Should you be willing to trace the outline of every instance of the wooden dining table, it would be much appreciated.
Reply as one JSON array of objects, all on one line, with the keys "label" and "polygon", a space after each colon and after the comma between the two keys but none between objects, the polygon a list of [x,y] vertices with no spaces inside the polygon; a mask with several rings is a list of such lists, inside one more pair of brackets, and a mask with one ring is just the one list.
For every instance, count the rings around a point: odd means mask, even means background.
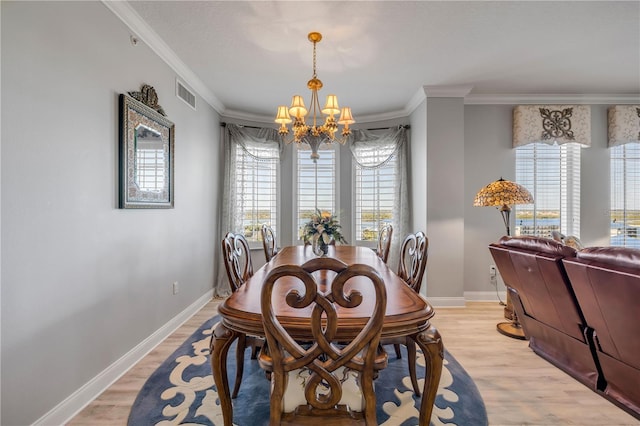
[{"label": "wooden dining table", "polygon": [[[443,364],[444,349],[440,333],[429,323],[435,311],[425,298],[415,292],[400,278],[370,248],[341,245],[331,245],[327,256],[336,258],[347,264],[365,264],[374,268],[384,280],[387,293],[386,312],[380,338],[408,336],[421,348],[425,358],[426,371],[420,409],[419,425],[429,425]],[[220,304],[218,309],[221,319],[214,330],[211,341],[211,365],[214,379],[217,389],[225,426],[232,426],[233,410],[227,375],[227,355],[230,346],[241,334],[265,337],[260,304],[262,284],[270,271],[277,266],[288,264],[301,265],[316,257],[310,245],[284,247],[266,264],[255,272],[249,280]],[[302,340],[312,340],[310,310],[301,312],[297,309],[292,309],[284,303],[275,307],[277,318],[294,338]],[[369,315],[365,305],[351,310],[348,315],[338,308],[338,339],[345,341],[354,338],[367,321]],[[316,278],[319,286],[329,286],[332,278],[330,274],[318,271]]]}]

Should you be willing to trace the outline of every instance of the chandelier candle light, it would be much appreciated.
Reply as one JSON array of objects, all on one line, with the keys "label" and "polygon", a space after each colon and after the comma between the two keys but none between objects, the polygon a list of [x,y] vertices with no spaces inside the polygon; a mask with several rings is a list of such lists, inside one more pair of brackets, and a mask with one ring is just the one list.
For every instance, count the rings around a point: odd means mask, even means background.
[{"label": "chandelier candle light", "polygon": [[[325,106],[321,110],[318,96],[318,92],[323,86],[322,81],[317,78],[316,65],[316,44],[321,41],[322,35],[318,32],[310,32],[307,39],[313,43],[313,74],[312,79],[308,81],[307,86],[312,92],[310,108],[311,108],[311,124],[306,124],[306,118],[309,112],[304,104],[303,97],[299,95],[293,96],[291,105],[288,109],[285,105],[278,106],[275,122],[280,124],[279,133],[286,143],[294,142],[298,144],[305,143],[310,145],[312,152],[310,157],[315,161],[319,158],[318,148],[321,143],[329,144],[336,141],[335,134],[340,124],[344,126],[338,143],[344,144],[351,132],[348,125],[355,123],[349,107],[339,108],[336,94],[328,94]],[[293,121],[293,139],[286,139],[289,132],[287,125]],[[323,119],[322,113],[326,116],[323,124],[319,124]],[[338,121],[334,118],[335,114],[340,114]]]}]

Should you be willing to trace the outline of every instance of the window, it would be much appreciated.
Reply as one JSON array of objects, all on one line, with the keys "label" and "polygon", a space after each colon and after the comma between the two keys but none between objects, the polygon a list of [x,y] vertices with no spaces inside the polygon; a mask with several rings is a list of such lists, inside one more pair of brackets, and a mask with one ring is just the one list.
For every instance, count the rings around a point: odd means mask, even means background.
[{"label": "window", "polygon": [[242,232],[249,242],[261,241],[261,228],[264,223],[271,226],[277,236],[277,219],[278,167],[279,161],[277,160],[278,150],[273,144],[262,147],[252,144],[251,146],[239,147],[236,151],[235,186],[237,197],[237,211],[239,212]]},{"label": "window", "polygon": [[580,237],[580,145],[574,143],[559,145],[549,145],[541,143],[534,143],[516,148],[516,182],[526,187],[532,194],[535,201],[533,205],[516,206],[515,211],[516,224],[515,229],[517,235],[532,235],[551,238],[551,231],[558,231],[564,234]]},{"label": "window", "polygon": [[610,148],[611,180],[611,230],[610,244],[616,246],[623,246],[640,248],[640,143],[630,143]]},{"label": "window", "polygon": [[334,146],[323,144],[318,149],[320,157],[316,163],[310,158],[311,148],[305,144],[294,151],[297,158],[297,205],[296,222],[297,226],[296,233],[298,239],[302,239],[302,231],[304,224],[309,221],[316,208],[336,214],[336,192],[337,178],[336,174],[337,152]]},{"label": "window", "polygon": [[[395,188],[396,184],[396,155],[393,155],[387,162],[377,168],[363,168],[354,162],[355,176],[355,209],[356,241],[377,241],[379,231],[384,223],[391,223],[393,218]],[[370,149],[365,155],[371,156],[371,162],[379,163],[389,157],[388,150]]]},{"label": "window", "polygon": [[160,192],[165,188],[165,160],[166,154],[161,132],[143,125],[136,126],[135,139],[136,152],[135,155],[135,174],[136,183],[141,190]]}]

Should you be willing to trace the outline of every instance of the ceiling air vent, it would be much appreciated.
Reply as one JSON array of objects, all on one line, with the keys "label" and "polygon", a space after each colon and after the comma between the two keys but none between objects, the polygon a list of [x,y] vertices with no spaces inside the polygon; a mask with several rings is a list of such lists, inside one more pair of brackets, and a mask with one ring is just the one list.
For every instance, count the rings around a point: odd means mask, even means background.
[{"label": "ceiling air vent", "polygon": [[195,110],[196,110],[196,96],[188,89],[186,87],[180,80],[176,80],[176,93],[177,97],[181,99]]}]

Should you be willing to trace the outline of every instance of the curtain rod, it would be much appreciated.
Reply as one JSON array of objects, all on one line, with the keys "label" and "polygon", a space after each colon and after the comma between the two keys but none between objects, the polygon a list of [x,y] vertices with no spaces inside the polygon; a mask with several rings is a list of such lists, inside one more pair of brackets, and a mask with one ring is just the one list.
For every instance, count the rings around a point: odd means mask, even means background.
[{"label": "curtain rod", "polygon": [[[247,125],[240,125],[238,124],[239,127],[243,127],[255,129],[262,129],[262,127],[253,126]],[[220,125],[222,127],[226,127],[227,123],[225,122],[221,122]]]},{"label": "curtain rod", "polygon": [[410,125],[397,125],[399,126],[382,127],[378,128],[374,128],[366,129],[367,131],[382,130],[386,130],[391,129],[397,127],[399,128],[410,129]]}]

